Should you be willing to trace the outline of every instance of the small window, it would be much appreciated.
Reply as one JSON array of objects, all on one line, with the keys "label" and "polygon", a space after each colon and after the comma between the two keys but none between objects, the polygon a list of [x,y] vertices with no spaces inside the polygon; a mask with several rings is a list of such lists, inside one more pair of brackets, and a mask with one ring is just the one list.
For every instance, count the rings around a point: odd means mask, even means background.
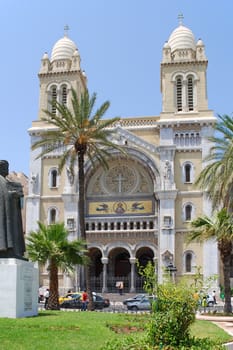
[{"label": "small window", "polygon": [[172,220],[171,216],[164,216],[164,226],[169,227],[171,226]]},{"label": "small window", "polygon": [[95,223],[92,223],[91,227],[93,232],[94,230],[95,232]]},{"label": "small window", "polygon": [[110,227],[111,230],[114,230],[114,224],[115,223],[111,222]]},{"label": "small window", "polygon": [[67,221],[67,226],[68,230],[74,230],[75,226],[75,223],[74,218],[68,218]]},{"label": "small window", "polygon": [[187,253],[185,257],[185,272],[191,272],[192,270],[192,255],[191,253]]},{"label": "small window", "polygon": [[62,86],[62,103],[63,105],[67,105],[67,88],[64,84],[64,86]]},{"label": "small window", "polygon": [[177,111],[182,111],[182,80],[179,76],[176,81],[176,97]]},{"label": "small window", "polygon": [[49,218],[49,224],[53,224],[56,223],[56,210],[57,209],[54,208],[50,209]]},{"label": "small window", "polygon": [[192,107],[194,106],[193,101],[193,81],[192,77],[189,77],[188,80],[188,109],[189,111],[193,111],[194,108]]},{"label": "small window", "polygon": [[57,186],[57,179],[58,173],[56,169],[53,169],[51,172],[51,186],[52,188],[56,188]]},{"label": "small window", "polygon": [[185,164],[184,171],[185,169],[185,182],[191,182],[191,165],[189,164]]},{"label": "small window", "polygon": [[189,204],[185,206],[185,221],[191,221],[192,217],[192,206]]},{"label": "small window", "polygon": [[86,231],[89,231],[89,223],[86,223]]},{"label": "small window", "polygon": [[121,227],[120,222],[117,222],[117,230],[120,230]]},{"label": "small window", "polygon": [[98,229],[100,232],[101,228],[101,223],[99,221],[98,225]]},{"label": "small window", "polygon": [[108,223],[106,221],[104,224],[104,230],[107,231],[108,229]]},{"label": "small window", "polygon": [[193,183],[194,179],[194,167],[192,163],[190,162],[185,162],[182,166],[182,179],[184,183]]},{"label": "small window", "polygon": [[56,108],[57,94],[57,90],[56,86],[53,86],[51,92],[51,110],[52,114],[56,114]]},{"label": "small window", "polygon": [[132,222],[130,222],[130,230],[133,230],[134,228],[134,223]]}]

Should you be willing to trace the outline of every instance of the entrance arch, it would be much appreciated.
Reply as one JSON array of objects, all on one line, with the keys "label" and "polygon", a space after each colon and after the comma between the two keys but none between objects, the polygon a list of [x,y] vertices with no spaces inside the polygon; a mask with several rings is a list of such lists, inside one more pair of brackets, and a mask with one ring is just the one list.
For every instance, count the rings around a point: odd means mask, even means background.
[{"label": "entrance arch", "polygon": [[90,250],[89,248],[90,266],[90,273],[91,285],[91,289],[96,292],[101,292],[103,283],[103,265],[101,261],[102,255],[102,253],[99,248],[91,248]]},{"label": "entrance arch", "polygon": [[[136,258],[139,265],[143,267],[147,267],[146,266],[150,261],[154,266],[154,253],[152,249],[148,247],[142,247],[138,249],[136,253]],[[136,264],[136,290],[141,292],[145,292],[145,290],[143,289],[145,278],[139,274],[139,268]]]},{"label": "entrance arch", "polygon": [[123,282],[124,289],[125,293],[129,291],[130,283],[130,270],[131,272],[130,255],[129,253],[125,248],[121,247],[116,247],[118,248],[114,248],[109,252],[108,261],[109,261],[108,268],[108,273],[107,284],[108,290],[112,292],[116,292],[118,291],[117,287],[119,282]]}]

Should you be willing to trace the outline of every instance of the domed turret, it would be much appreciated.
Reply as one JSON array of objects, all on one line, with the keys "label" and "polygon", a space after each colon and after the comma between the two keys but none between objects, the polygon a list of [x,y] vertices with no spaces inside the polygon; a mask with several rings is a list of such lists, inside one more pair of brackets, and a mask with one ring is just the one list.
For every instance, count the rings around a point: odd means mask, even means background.
[{"label": "domed turret", "polygon": [[173,31],[169,38],[168,43],[171,48],[171,52],[173,52],[178,49],[191,49],[195,51],[196,49],[195,39],[193,34],[191,30],[188,28],[182,25],[181,25]]},{"label": "domed turret", "polygon": [[52,50],[51,58],[51,62],[58,60],[70,59],[71,60],[74,53],[77,48],[74,42],[66,36],[64,36],[64,37],[56,42]]}]

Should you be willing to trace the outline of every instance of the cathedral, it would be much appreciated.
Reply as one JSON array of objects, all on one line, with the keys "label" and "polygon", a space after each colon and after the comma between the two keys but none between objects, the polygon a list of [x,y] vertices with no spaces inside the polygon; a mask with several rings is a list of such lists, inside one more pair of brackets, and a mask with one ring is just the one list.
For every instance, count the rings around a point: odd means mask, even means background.
[{"label": "cathedral", "polygon": [[[85,166],[85,190],[86,196],[85,219],[87,241],[91,259],[91,278],[92,290],[99,292],[115,292],[119,283],[123,283],[125,292],[141,292],[143,281],[138,271],[138,264],[145,266],[149,260],[153,262],[159,281],[162,281],[165,270],[169,270],[174,279],[178,279],[182,276],[192,277],[200,265],[203,278],[218,274],[219,266],[216,242],[195,243],[187,244],[187,236],[190,229],[190,222],[199,215],[211,213],[211,204],[202,191],[197,188],[194,183],[203,166],[203,160],[208,153],[211,145],[207,138],[213,134],[213,127],[216,121],[213,111],[208,108],[207,85],[207,70],[208,62],[205,52],[205,45],[201,39],[196,40],[192,31],[180,22],[161,49],[160,82],[162,102],[161,115],[126,118],[122,117],[115,127],[113,141],[123,147],[128,155],[114,152],[108,161],[109,167],[105,172],[99,164],[94,168],[87,158]],[[75,178],[71,177],[67,166],[60,175],[58,171],[59,157],[64,150],[61,146],[60,151],[52,152],[42,158],[37,159],[40,149],[30,151],[30,170],[28,194],[26,202],[26,233],[37,230],[37,221],[49,224],[56,222],[64,222],[69,232],[70,239],[79,239],[78,220],[78,195],[77,168]],[[39,139],[48,126],[41,119],[44,115],[44,110],[52,108],[49,102],[54,99],[69,106],[72,87],[80,94],[87,88],[87,77],[81,66],[80,54],[76,45],[66,34],[52,47],[51,56],[46,53],[42,57],[39,75],[39,111],[37,120],[33,121],[28,133],[32,144]],[[59,290],[64,292],[71,288],[78,290],[84,288],[85,283],[82,268],[78,266],[73,275],[59,273]],[[48,285],[48,272],[45,265],[40,272],[40,285]]]}]

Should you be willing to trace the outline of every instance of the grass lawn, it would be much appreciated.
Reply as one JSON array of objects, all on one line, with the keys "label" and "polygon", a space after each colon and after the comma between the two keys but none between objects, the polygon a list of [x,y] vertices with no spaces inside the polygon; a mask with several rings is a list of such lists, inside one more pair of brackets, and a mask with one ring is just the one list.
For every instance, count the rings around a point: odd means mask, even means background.
[{"label": "grass lawn", "polygon": [[[51,311],[41,311],[38,317],[15,319],[0,318],[0,350],[43,350],[98,350],[104,345],[106,341],[112,338],[125,336],[129,331],[139,335],[150,315],[140,315],[94,312],[73,312]],[[212,323],[205,321],[196,321],[192,329],[194,335],[198,335],[198,337],[210,337],[214,339],[221,339],[221,343],[228,341],[232,338]]]}]

